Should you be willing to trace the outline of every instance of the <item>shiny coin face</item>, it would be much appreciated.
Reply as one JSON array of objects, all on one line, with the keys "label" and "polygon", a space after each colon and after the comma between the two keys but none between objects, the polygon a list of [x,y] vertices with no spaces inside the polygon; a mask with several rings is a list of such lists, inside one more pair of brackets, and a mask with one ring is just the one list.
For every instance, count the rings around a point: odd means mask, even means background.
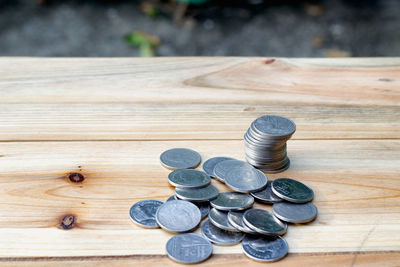
[{"label": "shiny coin face", "polygon": [[251,229],[261,234],[274,236],[279,235],[283,235],[287,230],[287,224],[281,221],[273,215],[273,214],[266,210],[258,209],[250,209],[245,212],[243,218],[244,223]]},{"label": "shiny coin face", "polygon": [[[194,204],[198,207],[201,213],[201,216],[203,220],[206,216],[208,216],[210,210],[210,206],[209,201],[205,201],[203,202],[191,202]],[[175,196],[177,195],[175,195],[168,198],[167,201],[174,200],[181,200]]]},{"label": "shiny coin face", "polygon": [[175,149],[171,149],[164,152],[160,155],[160,161],[163,166],[169,169],[174,169],[172,170],[181,169],[186,169],[193,168],[197,167],[200,163],[201,161],[201,157],[199,153],[193,150],[184,148],[173,148]]},{"label": "shiny coin face", "polygon": [[213,199],[217,197],[219,193],[218,189],[214,186],[210,184],[208,186],[200,188],[175,188],[175,194],[176,194],[178,198],[185,200],[192,201],[207,201]]},{"label": "shiny coin face", "polygon": [[220,245],[232,245],[238,243],[244,238],[244,234],[239,232],[234,232],[223,230],[210,223],[210,220],[207,220],[202,224],[201,229],[202,233],[205,237],[206,238],[213,243]]},{"label": "shiny coin face", "polygon": [[285,137],[290,135],[294,133],[296,129],[296,127],[295,123],[291,120],[287,118],[281,116],[271,115],[265,115],[267,116],[262,116],[256,119],[253,124],[256,131],[261,134],[270,136],[275,137]]},{"label": "shiny coin face", "polygon": [[146,228],[157,228],[159,227],[156,221],[156,213],[158,209],[162,204],[163,206],[163,202],[159,200],[149,199],[147,200],[143,200],[136,203],[130,208],[130,216],[134,223]]},{"label": "shiny coin face", "polygon": [[263,236],[247,235],[242,242],[242,248],[245,254],[252,259],[257,261],[268,262],[276,261],[281,259],[287,255],[288,251],[288,245],[284,238],[280,237],[269,237]]},{"label": "shiny coin face", "polygon": [[192,203],[187,201],[177,200],[172,200],[166,202],[158,208],[156,215],[156,220],[159,226],[164,229],[168,231],[175,232],[185,232],[189,231],[193,229],[200,223],[201,219],[201,213],[198,207]]},{"label": "shiny coin face", "polygon": [[310,202],[302,204],[285,202],[275,203],[273,206],[273,214],[278,218],[284,221],[292,223],[306,223],[311,221],[316,218],[318,212],[316,206]]},{"label": "shiny coin face", "polygon": [[313,190],[301,182],[288,178],[279,178],[274,180],[272,184],[272,191],[279,197],[290,202],[297,203],[303,203],[308,202],[312,200],[314,196]]},{"label": "shiny coin face", "polygon": [[243,219],[244,211],[229,211],[228,216],[228,220],[230,224],[240,231],[250,234],[256,234],[258,233],[248,227],[247,226],[243,221]]},{"label": "shiny coin face", "polygon": [[209,176],[204,172],[198,170],[190,169],[179,169],[172,172],[168,175],[168,180],[171,185],[176,187],[187,188],[196,188],[203,187],[209,184],[211,180]]},{"label": "shiny coin face", "polygon": [[260,202],[262,203],[271,204],[283,201],[283,200],[274,194],[271,187],[272,185],[272,181],[270,180],[268,180],[266,188],[263,189],[263,190],[255,192],[252,192],[251,194],[255,199],[255,200]]},{"label": "shiny coin face", "polygon": [[254,202],[254,198],[251,195],[247,194],[232,192],[223,192],[218,195],[218,197],[210,201],[211,206],[219,210],[229,211],[230,210],[243,210],[248,208],[252,206]]},{"label": "shiny coin face", "polygon": [[214,168],[216,164],[225,160],[231,160],[234,158],[224,157],[213,157],[204,162],[203,167],[202,165],[204,172],[205,172],[210,176],[218,179],[218,177],[214,177]]},{"label": "shiny coin face", "polygon": [[209,219],[211,222],[213,224],[220,229],[229,231],[236,232],[240,231],[229,223],[228,218],[228,212],[221,211],[217,210],[214,208],[212,208],[209,213]]},{"label": "shiny coin face", "polygon": [[175,261],[188,264],[193,263],[197,263],[205,260],[211,256],[213,248],[211,243],[206,239],[200,235],[192,233],[186,233],[173,236],[166,244],[166,250],[168,257]]}]

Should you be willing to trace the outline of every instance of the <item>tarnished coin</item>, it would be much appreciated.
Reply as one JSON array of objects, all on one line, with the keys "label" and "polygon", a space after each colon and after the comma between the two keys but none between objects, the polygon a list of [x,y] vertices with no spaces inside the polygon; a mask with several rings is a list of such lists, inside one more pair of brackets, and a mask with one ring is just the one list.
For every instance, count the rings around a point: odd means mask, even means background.
[{"label": "tarnished coin", "polygon": [[209,185],[201,188],[175,188],[175,194],[176,194],[178,198],[185,200],[192,201],[205,201],[213,199],[217,197],[219,192],[217,188],[213,185]]},{"label": "tarnished coin", "polygon": [[202,224],[201,229],[202,233],[205,237],[206,238],[213,243],[220,245],[232,245],[238,243],[244,238],[244,234],[239,232],[234,232],[223,230],[210,223],[210,220],[207,220]]},{"label": "tarnished coin", "polygon": [[274,236],[277,235],[283,235],[287,230],[287,224],[281,221],[273,215],[273,214],[266,210],[260,209],[250,209],[245,212],[243,218],[244,223],[251,229],[261,234]]},{"label": "tarnished coin", "polygon": [[230,160],[234,158],[224,157],[213,157],[204,162],[202,168],[203,166],[203,170],[210,176],[219,180],[217,176],[216,178],[214,175],[214,169],[215,165],[222,161],[226,160]]},{"label": "tarnished coin", "polygon": [[265,115],[267,116],[262,116],[256,119],[253,123],[255,129],[258,133],[274,137],[286,137],[294,133],[296,129],[295,123],[291,120],[287,118],[281,116],[273,115]]},{"label": "tarnished coin", "polygon": [[279,197],[290,202],[297,203],[304,203],[312,200],[314,196],[313,190],[301,182],[288,178],[279,178],[274,180],[272,184],[272,191]]},{"label": "tarnished coin", "polygon": [[273,214],[280,219],[287,222],[294,223],[304,223],[312,221],[316,218],[318,212],[316,206],[310,202],[302,204],[285,202],[275,203],[273,206]]},{"label": "tarnished coin", "polygon": [[136,203],[130,208],[130,213],[129,211],[130,216],[133,221],[134,222],[139,225],[146,228],[157,228],[159,227],[156,221],[156,213],[158,209],[163,203],[163,202],[159,200],[149,199],[147,200],[143,200]]},{"label": "tarnished coin", "polygon": [[193,233],[186,233],[182,234],[176,235],[169,239],[166,245],[166,250],[168,257],[175,261],[188,264],[193,263],[198,263],[205,260],[211,256],[213,248],[211,243],[206,239],[200,235]]},{"label": "tarnished coin", "polygon": [[168,180],[171,185],[176,187],[187,188],[196,188],[203,187],[209,184],[211,181],[210,177],[205,172],[197,170],[191,169],[179,169],[172,172],[168,175]]},{"label": "tarnished coin", "polygon": [[217,227],[221,229],[229,231],[236,232],[240,231],[229,223],[228,218],[228,212],[221,211],[217,210],[214,208],[212,208],[209,213],[209,219],[213,225],[214,224]]},{"label": "tarnished coin", "polygon": [[229,211],[228,216],[228,220],[230,224],[240,231],[250,234],[256,234],[258,233],[248,227],[243,221],[243,219],[244,211]]},{"label": "tarnished coin", "polygon": [[242,248],[245,254],[252,259],[257,261],[268,262],[276,261],[281,259],[288,254],[288,245],[285,239],[281,237],[272,237],[262,236],[246,235],[242,242]]},{"label": "tarnished coin", "polygon": [[251,195],[258,201],[264,203],[270,204],[279,202],[283,201],[282,199],[275,195],[272,191],[271,184],[272,186],[272,181],[270,180],[268,180],[266,188],[263,189],[263,190],[255,192],[252,192]]},{"label": "tarnished coin", "polygon": [[200,210],[202,219],[203,219],[208,216],[210,210],[210,206],[208,201],[206,202],[193,202],[193,204],[195,204]]},{"label": "tarnished coin", "polygon": [[223,192],[218,195],[218,197],[210,201],[211,206],[219,210],[223,210],[227,211],[232,210],[241,210],[246,209],[252,206],[254,202],[254,198],[248,194],[239,193],[235,192]]},{"label": "tarnished coin", "polygon": [[189,231],[193,229],[200,223],[201,219],[201,213],[198,207],[192,203],[187,201],[179,200],[172,200],[166,202],[159,207],[156,213],[156,220],[159,226],[164,229],[168,231],[175,232],[184,232]]},{"label": "tarnished coin", "polygon": [[175,149],[171,149],[164,152],[160,155],[160,161],[163,166],[169,169],[184,169],[193,168],[197,167],[200,163],[201,161],[201,157],[199,153],[193,150],[185,148],[173,148]]}]

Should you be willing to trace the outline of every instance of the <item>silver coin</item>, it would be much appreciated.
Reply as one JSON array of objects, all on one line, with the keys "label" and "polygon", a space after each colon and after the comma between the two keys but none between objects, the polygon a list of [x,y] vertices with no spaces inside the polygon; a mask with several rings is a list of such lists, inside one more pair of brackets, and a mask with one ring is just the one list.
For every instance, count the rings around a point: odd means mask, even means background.
[{"label": "silver coin", "polygon": [[[210,206],[209,201],[205,201],[203,202],[191,202],[194,204],[198,207],[201,213],[201,216],[203,220],[206,216],[208,216],[210,210]],[[180,200],[175,194],[167,199],[167,201],[174,200]]]},{"label": "silver coin", "polygon": [[308,202],[312,200],[314,196],[313,190],[301,182],[288,178],[279,178],[274,180],[272,184],[272,190],[275,194],[281,198],[290,202],[299,203],[303,203]]},{"label": "silver coin", "polygon": [[179,200],[176,195],[172,195],[174,196],[170,196],[166,201],[177,200]]},{"label": "silver coin", "polygon": [[256,234],[258,233],[248,227],[243,221],[243,217],[244,213],[243,211],[229,211],[228,214],[228,220],[230,224],[240,231],[251,234]]},{"label": "silver coin", "polygon": [[286,256],[288,252],[288,245],[285,239],[281,237],[270,237],[262,236],[246,235],[242,242],[242,248],[245,254],[250,258],[257,261],[266,262],[270,262],[279,260]]},{"label": "silver coin", "polygon": [[273,206],[273,214],[278,218],[284,221],[292,223],[306,223],[311,221],[316,218],[318,212],[316,206],[310,202],[302,204],[285,202],[275,203]]},{"label": "silver coin", "polygon": [[243,210],[248,208],[252,206],[254,202],[254,198],[251,195],[247,194],[240,193],[234,192],[223,192],[218,195],[218,197],[210,201],[211,206],[219,210],[229,211],[230,210]]},{"label": "silver coin", "polygon": [[214,174],[214,169],[215,165],[222,161],[226,160],[230,160],[234,158],[224,157],[213,157],[204,162],[202,168],[203,166],[203,169],[207,174],[213,178],[217,178],[219,181],[218,177],[215,177]]},{"label": "silver coin", "polygon": [[258,201],[264,203],[270,204],[279,202],[283,201],[282,199],[275,195],[272,191],[271,184],[272,186],[272,181],[270,180],[268,180],[267,186],[263,190],[255,192],[252,192],[251,195]]},{"label": "silver coin", "polygon": [[287,118],[281,116],[273,115],[265,115],[267,116],[262,116],[258,118],[254,121],[254,127],[257,131],[258,133],[274,137],[285,137],[291,135],[295,132],[296,128],[296,127],[295,123],[291,120]]},{"label": "silver coin", "polygon": [[210,184],[210,185],[200,188],[175,188],[175,194],[176,194],[178,198],[185,200],[192,201],[207,201],[213,199],[217,197],[219,192],[217,188],[214,186]]},{"label": "silver coin", "polygon": [[160,161],[163,166],[169,169],[186,169],[193,168],[197,167],[200,163],[201,161],[201,157],[199,153],[193,150],[185,148],[173,148],[175,149],[171,149],[164,152],[160,155]]},{"label": "silver coin", "polygon": [[282,172],[286,170],[290,167],[290,160],[288,157],[288,160],[286,164],[280,168],[278,169],[266,169],[262,168],[262,170],[263,172],[272,174],[273,173],[278,173]]},{"label": "silver coin", "polygon": [[203,187],[209,184],[211,181],[210,177],[205,172],[197,170],[191,169],[179,169],[172,172],[168,175],[168,180],[171,185],[176,187],[189,188],[196,188]]},{"label": "silver coin", "polygon": [[130,212],[129,213],[132,220],[132,221],[141,226],[147,228],[157,228],[159,227],[156,221],[156,213],[158,209],[162,204],[163,206],[163,202],[159,200],[149,199],[147,200],[143,200],[136,203],[130,208]]},{"label": "silver coin", "polygon": [[281,221],[273,215],[273,214],[266,210],[260,209],[250,209],[245,212],[243,218],[244,223],[251,229],[259,233],[266,235],[273,235],[271,236],[279,235],[283,235],[287,230],[287,224]]},{"label": "silver coin", "polygon": [[166,250],[168,257],[175,261],[188,264],[193,263],[198,263],[205,260],[211,256],[213,248],[211,243],[206,239],[199,234],[191,233],[182,234],[176,235],[169,239],[166,245]]},{"label": "silver coin", "polygon": [[159,226],[164,229],[168,231],[175,232],[185,232],[189,231],[193,229],[200,223],[201,219],[201,213],[198,207],[192,203],[187,201],[179,200],[172,200],[166,202],[158,208],[156,215],[156,220]]},{"label": "silver coin", "polygon": [[220,245],[232,245],[238,243],[244,238],[244,234],[239,232],[234,232],[223,230],[210,223],[210,220],[207,220],[202,224],[201,229],[202,233],[205,237],[206,238],[213,243]]},{"label": "silver coin", "polygon": [[211,222],[213,224],[220,229],[234,232],[238,232],[239,230],[237,229],[229,223],[228,218],[228,212],[221,211],[217,210],[214,208],[212,208],[209,213],[209,219]]}]

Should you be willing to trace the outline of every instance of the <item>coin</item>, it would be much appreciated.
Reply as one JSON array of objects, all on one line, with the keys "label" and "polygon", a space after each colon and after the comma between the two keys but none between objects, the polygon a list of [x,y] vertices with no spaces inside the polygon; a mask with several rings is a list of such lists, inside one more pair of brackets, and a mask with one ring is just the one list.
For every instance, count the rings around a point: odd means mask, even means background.
[{"label": "coin", "polygon": [[203,169],[207,174],[213,178],[217,178],[219,181],[218,177],[215,177],[214,174],[214,169],[215,165],[222,161],[226,160],[230,160],[234,158],[224,157],[213,157],[204,162],[202,168],[203,166]]},{"label": "coin", "polygon": [[260,209],[250,209],[245,212],[243,218],[244,223],[251,229],[259,233],[266,235],[283,235],[287,230],[287,224],[281,221],[273,215],[273,214],[266,210]]},{"label": "coin", "polygon": [[210,184],[210,185],[200,188],[189,188],[191,189],[185,188],[175,188],[175,194],[176,194],[178,198],[185,200],[192,201],[205,201],[213,199],[217,197],[219,192],[218,193],[218,189],[214,186]]},{"label": "coin", "polygon": [[156,220],[159,226],[164,229],[168,231],[175,232],[184,232],[189,231],[193,229],[200,223],[201,219],[201,213],[198,207],[192,203],[187,201],[179,200],[172,200],[166,202],[160,206],[156,213]]},{"label": "coin", "polygon": [[313,190],[301,182],[288,178],[279,178],[274,180],[272,184],[272,191],[279,197],[290,202],[299,203],[304,203],[312,200],[314,196]]},{"label": "coin", "polygon": [[172,172],[168,175],[168,180],[171,185],[176,187],[189,188],[196,188],[203,187],[209,184],[211,181],[210,177],[204,172],[198,170],[190,169],[179,169]]},{"label": "coin", "polygon": [[303,204],[284,202],[279,203],[275,203],[273,206],[273,214],[278,218],[284,221],[292,223],[304,223],[312,221],[316,218],[318,212],[316,206],[310,202]]},{"label": "coin", "polygon": [[202,233],[205,237],[206,238],[213,243],[220,245],[232,245],[238,243],[244,238],[244,234],[239,232],[234,232],[223,230],[210,223],[210,220],[207,220],[202,224],[201,229]]},{"label": "coin", "polygon": [[246,235],[242,242],[242,248],[245,254],[252,259],[257,261],[268,262],[276,261],[281,259],[288,254],[288,245],[285,239],[279,236],[275,237],[259,236],[250,235]]},{"label": "coin", "polygon": [[295,123],[291,120],[287,118],[281,116],[273,115],[265,115],[267,116],[262,116],[258,118],[254,121],[254,127],[257,131],[258,133],[274,137],[285,137],[290,135],[294,133],[296,129],[296,127]]},{"label": "coin", "polygon": [[134,222],[139,225],[146,228],[157,228],[159,227],[156,221],[156,213],[158,209],[162,204],[163,206],[163,202],[159,200],[149,199],[147,200],[143,200],[136,203],[130,208],[130,213],[129,211],[130,216],[133,221]]},{"label": "coin", "polygon": [[166,245],[166,250],[168,257],[175,261],[188,264],[191,263],[198,263],[205,260],[211,256],[213,248],[211,243],[205,238],[198,234],[192,233],[185,233],[176,235],[169,239]]},{"label": "coin", "polygon": [[229,223],[228,218],[228,212],[221,211],[217,210],[214,208],[212,208],[209,213],[209,219],[213,225],[214,224],[217,227],[221,229],[234,232],[238,232],[239,230],[237,229]]},{"label": "coin", "polygon": [[176,200],[180,200],[175,196],[177,195],[172,195],[174,196],[170,196],[166,201]]},{"label": "coin", "polygon": [[228,214],[228,220],[230,224],[240,231],[251,234],[256,234],[258,233],[248,227],[244,224],[243,219],[244,212],[242,211],[229,211]]},{"label": "coin", "polygon": [[252,206],[254,202],[254,198],[251,196],[247,194],[232,192],[223,192],[218,195],[218,197],[210,201],[211,206],[219,210],[223,210],[227,211],[232,210],[241,210],[246,209]]},{"label": "coin", "polygon": [[282,199],[275,195],[272,191],[271,184],[272,186],[272,181],[270,180],[268,180],[267,186],[263,190],[255,192],[249,193],[258,201],[264,203],[270,204],[279,202],[283,201]]},{"label": "coin", "polygon": [[206,202],[193,202],[193,204],[195,204],[200,210],[202,219],[203,219],[208,216],[210,210],[210,206],[208,201]]},{"label": "coin", "polygon": [[163,166],[169,169],[186,169],[193,168],[197,167],[200,163],[201,161],[201,157],[199,153],[193,150],[185,148],[173,148],[175,149],[171,149],[164,152],[160,155],[160,161]]}]

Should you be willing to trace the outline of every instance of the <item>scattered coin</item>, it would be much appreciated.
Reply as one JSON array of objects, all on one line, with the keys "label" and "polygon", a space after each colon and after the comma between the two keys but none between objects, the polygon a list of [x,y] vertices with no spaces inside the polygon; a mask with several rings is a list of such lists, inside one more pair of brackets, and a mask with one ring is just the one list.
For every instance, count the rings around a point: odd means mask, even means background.
[{"label": "scattered coin", "polygon": [[244,223],[251,229],[261,234],[274,236],[277,235],[283,235],[287,230],[287,224],[281,221],[273,215],[273,214],[266,210],[260,209],[250,209],[245,212],[243,218]]},{"label": "scattered coin", "polygon": [[218,190],[215,186],[210,184],[211,185],[205,186],[207,187],[198,188],[192,189],[194,188],[187,189],[189,188],[175,188],[175,194],[176,194],[178,198],[185,200],[192,201],[207,201],[216,198],[218,195]]},{"label": "scattered coin", "polygon": [[245,254],[252,259],[257,261],[268,262],[276,261],[281,259],[287,255],[288,251],[288,245],[285,239],[279,236],[275,237],[260,236],[250,235],[246,235],[242,242],[242,248]]},{"label": "scattered coin", "polygon": [[[201,215],[202,219],[208,216],[210,209],[209,201],[206,201],[202,202],[191,202],[194,204],[198,207],[201,213]],[[175,194],[167,199],[167,201],[174,200],[180,200]]]},{"label": "scattered coin", "polygon": [[201,219],[201,213],[198,207],[192,203],[187,201],[179,200],[172,200],[166,202],[159,207],[156,213],[156,220],[159,226],[164,229],[168,231],[175,232],[184,232],[189,231],[193,229],[200,223]]},{"label": "scattered coin", "polygon": [[200,163],[201,161],[201,157],[199,153],[193,150],[185,148],[174,148],[163,152],[160,156],[160,161],[163,166],[169,169],[186,169],[193,168],[197,167]]},{"label": "scattered coin", "polygon": [[223,230],[225,230],[233,232],[238,232],[239,230],[237,229],[229,223],[228,218],[228,212],[221,211],[217,210],[214,208],[212,208],[209,213],[209,219],[213,225],[214,224],[217,227]]},{"label": "scattered coin", "polygon": [[222,161],[226,160],[230,160],[234,158],[224,157],[213,157],[204,162],[202,168],[203,166],[203,169],[207,174],[213,178],[217,178],[219,181],[219,178],[214,176],[214,169],[215,165]]},{"label": "scattered coin", "polygon": [[218,197],[210,201],[211,206],[219,210],[223,210],[227,211],[232,210],[243,210],[248,208],[252,206],[254,202],[254,198],[251,195],[247,194],[240,193],[234,192],[223,192],[218,195]]},{"label": "scattered coin", "polygon": [[210,177],[204,172],[198,170],[190,169],[179,169],[172,172],[168,175],[168,180],[171,185],[176,187],[187,188],[196,188],[203,187],[209,184],[211,181]]},{"label": "scattered coin", "polygon": [[302,204],[285,202],[281,202],[273,204],[273,214],[278,218],[284,221],[292,223],[304,223],[312,221],[316,218],[318,212],[316,206],[310,202]]},{"label": "scattered coin", "polygon": [[185,233],[176,235],[169,239],[166,245],[166,251],[168,256],[173,260],[178,262],[187,264],[192,263],[198,263],[205,260],[211,256],[213,250],[212,245],[208,240],[197,234],[191,233]]},{"label": "scattered coin", "polygon": [[272,191],[279,197],[290,202],[299,203],[304,203],[312,200],[314,196],[313,190],[301,182],[288,178],[279,178],[274,180],[272,184]]},{"label": "scattered coin", "polygon": [[156,213],[158,209],[163,203],[163,202],[159,200],[149,199],[147,200],[143,200],[136,203],[130,208],[130,213],[129,211],[130,216],[133,221],[134,222],[139,225],[146,228],[157,228],[159,227],[156,221]]},{"label": "scattered coin", "polygon": [[258,201],[264,203],[270,204],[279,202],[283,201],[283,200],[274,194],[271,187],[272,185],[272,181],[270,180],[268,180],[266,188],[260,191],[249,193]]},{"label": "scattered coin", "polygon": [[234,232],[223,230],[210,223],[210,220],[207,220],[202,224],[201,229],[202,233],[205,237],[206,238],[213,243],[220,245],[232,245],[238,243],[244,238],[244,234],[239,232]]},{"label": "scattered coin", "polygon": [[248,227],[243,221],[243,219],[244,211],[229,211],[228,214],[228,222],[233,226],[240,231],[250,234],[256,234],[258,233]]}]

